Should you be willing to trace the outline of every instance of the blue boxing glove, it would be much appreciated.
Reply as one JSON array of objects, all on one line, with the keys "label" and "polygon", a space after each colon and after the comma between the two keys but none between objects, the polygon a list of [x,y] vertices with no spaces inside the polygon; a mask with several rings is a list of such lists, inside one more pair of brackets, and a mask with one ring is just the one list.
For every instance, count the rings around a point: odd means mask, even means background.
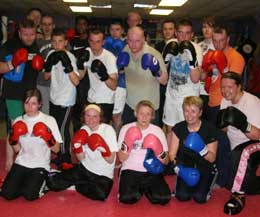
[{"label": "blue boxing glove", "polygon": [[147,53],[142,56],[141,65],[142,63],[142,68],[145,70],[149,69],[151,71],[152,75],[156,77],[160,77],[160,66],[159,61],[152,55]]},{"label": "blue boxing glove", "polygon": [[185,141],[185,147],[190,149],[197,153],[201,156],[205,156],[208,152],[208,149],[203,140],[198,133],[194,132],[190,132]]},{"label": "blue boxing glove", "polygon": [[111,51],[112,49],[113,38],[110,36],[109,36],[105,38],[105,42],[103,46],[103,48],[107,49],[107,50]]},{"label": "blue boxing glove", "polygon": [[121,52],[120,52],[118,56],[116,61],[117,67],[119,70],[123,70],[124,68],[128,66],[130,59],[129,53],[123,51]]},{"label": "blue boxing glove", "polygon": [[197,185],[200,179],[200,173],[197,169],[189,167],[186,167],[181,164],[179,164],[175,166],[174,170],[178,177],[179,176],[188,186],[192,187]]},{"label": "blue boxing glove", "polygon": [[[3,77],[7,80],[14,82],[21,82],[23,78],[25,66],[25,63],[21,63],[21,64],[11,70],[3,75]],[[10,54],[10,55],[5,56],[5,62],[7,62],[12,61],[13,57],[14,56]]]},{"label": "blue boxing glove", "polygon": [[125,73],[118,73],[118,75],[117,86],[122,88],[126,88]]},{"label": "blue boxing glove", "polygon": [[164,171],[165,167],[162,163],[155,155],[152,149],[148,148],[150,149],[147,149],[147,152],[144,160],[143,165],[149,173],[156,175],[162,173]]},{"label": "blue boxing glove", "polygon": [[120,39],[114,39],[113,43],[112,44],[112,51],[111,51],[115,56],[119,56],[118,55],[123,49],[125,45],[125,42]]}]

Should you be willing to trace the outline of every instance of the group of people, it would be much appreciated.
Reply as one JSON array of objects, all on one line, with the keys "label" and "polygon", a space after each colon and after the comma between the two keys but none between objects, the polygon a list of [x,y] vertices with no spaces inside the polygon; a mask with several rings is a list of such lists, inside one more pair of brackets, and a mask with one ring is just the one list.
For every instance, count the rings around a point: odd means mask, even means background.
[{"label": "group of people", "polygon": [[[70,29],[66,32],[55,26],[53,17],[49,15],[41,15],[40,9],[32,9],[20,24],[18,34],[0,47],[0,72],[3,76],[3,97],[6,103],[8,128],[6,168],[8,172],[2,187],[0,195],[8,199],[13,199],[22,195],[28,200],[35,200],[50,190],[60,191],[74,185],[77,192],[95,200],[106,200],[112,188],[115,164],[117,160],[121,163],[119,185],[119,202],[131,204],[137,202],[143,194],[154,204],[167,204],[173,196],[181,201],[193,200],[199,203],[204,203],[208,201],[216,184],[231,190],[231,198],[224,206],[224,212],[231,215],[239,213],[245,205],[245,194],[260,194],[260,178],[257,174],[257,169],[260,163],[260,99],[243,90],[241,76],[245,63],[243,57],[229,45],[230,33],[225,25],[216,24],[213,17],[204,18],[202,30],[204,39],[199,45],[192,41],[193,36],[192,21],[183,19],[176,23],[172,20],[167,20],[162,23],[162,32],[163,40],[154,46],[150,45],[139,14],[133,11],[128,14],[128,29],[126,38],[123,38],[124,29],[122,23],[116,21],[111,23],[108,36],[99,28],[88,29],[88,19],[84,16],[77,17],[75,31]],[[172,193],[163,175],[173,172],[178,176]],[[55,163],[61,171],[51,172],[50,163]],[[51,152],[56,152],[57,158],[51,160]],[[71,139],[70,130],[72,121],[74,134]],[[71,163],[71,155],[75,156],[77,162]],[[35,19],[34,14],[40,15],[40,19]]]}]

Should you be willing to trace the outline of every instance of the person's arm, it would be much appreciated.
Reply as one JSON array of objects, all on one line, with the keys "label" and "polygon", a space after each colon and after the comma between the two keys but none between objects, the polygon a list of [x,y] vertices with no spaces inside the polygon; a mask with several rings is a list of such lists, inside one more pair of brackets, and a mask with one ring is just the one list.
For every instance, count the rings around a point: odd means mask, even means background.
[{"label": "person's arm", "polygon": [[81,69],[78,70],[79,74],[79,80],[82,80],[86,74],[87,72],[87,70],[86,69],[80,70]]},{"label": "person's arm", "polygon": [[171,133],[171,141],[169,145],[169,160],[174,162],[174,164],[176,163],[177,151],[178,153],[179,145],[179,139],[173,131]]},{"label": "person's arm", "polygon": [[28,61],[28,51],[24,48],[20,48],[14,53],[11,60],[4,62],[1,61],[0,64],[0,74],[2,74],[6,73],[15,68],[19,65]]},{"label": "person's arm", "polygon": [[10,65],[6,62],[0,62],[0,74],[4,74],[8,72],[12,69]]},{"label": "person's arm", "polygon": [[251,128],[250,131],[245,133],[245,134],[249,139],[254,140],[260,140],[260,129],[255,126],[251,124]]},{"label": "person's arm", "polygon": [[6,163],[5,168],[7,172],[10,171],[11,168],[13,164],[14,160],[14,155],[18,153],[21,149],[21,145],[18,143],[12,146],[8,143],[6,143]]},{"label": "person's arm", "polygon": [[204,160],[205,159],[210,162],[212,163],[215,162],[217,153],[218,141],[214,141],[214,142],[207,144],[208,153],[204,156]]},{"label": "person's arm", "polygon": [[161,157],[157,158],[161,161],[162,164],[167,165],[169,162],[169,157],[167,152],[165,156],[163,159]]},{"label": "person's arm", "polygon": [[58,153],[60,150],[60,143],[57,142],[50,148],[51,150],[52,151],[55,153]]},{"label": "person's arm", "polygon": [[161,71],[160,73],[160,77],[157,77],[157,81],[158,80],[160,84],[165,85],[167,84],[168,80],[168,75],[167,71]]},{"label": "person's arm", "polygon": [[73,71],[68,74],[69,76],[69,78],[73,85],[76,86],[79,84],[80,80],[80,79],[77,73]]},{"label": "person's arm", "polygon": [[116,154],[116,152],[111,152],[110,156],[106,157],[103,158],[105,159],[107,163],[112,164],[114,161]]},{"label": "person's arm", "polygon": [[117,84],[117,77],[118,77],[117,73],[111,73],[113,74],[109,74],[109,76],[107,80],[106,79],[105,83],[110,89],[115,90],[116,90]]},{"label": "person's arm", "polygon": [[197,67],[195,68],[190,70],[190,78],[191,80],[194,84],[199,82],[201,77],[201,69],[200,71],[199,67]]},{"label": "person's arm", "polygon": [[85,157],[84,152],[80,152],[82,153],[74,153],[78,161],[81,162]]},{"label": "person's arm", "polygon": [[238,109],[234,107],[230,106],[225,109],[223,109],[218,112],[217,121],[217,125],[219,129],[225,128],[230,125],[235,127],[243,132],[249,139],[254,140],[259,140],[260,138],[260,129],[248,122],[246,115],[241,111]]},{"label": "person's arm", "polygon": [[[9,143],[9,142],[6,142],[6,159],[5,170],[8,172],[11,168],[13,163],[14,157],[14,150]],[[8,139],[6,140],[8,141]]]},{"label": "person's arm", "polygon": [[126,161],[128,159],[129,155],[129,153],[121,150],[121,148],[118,153],[119,160],[122,162]]}]

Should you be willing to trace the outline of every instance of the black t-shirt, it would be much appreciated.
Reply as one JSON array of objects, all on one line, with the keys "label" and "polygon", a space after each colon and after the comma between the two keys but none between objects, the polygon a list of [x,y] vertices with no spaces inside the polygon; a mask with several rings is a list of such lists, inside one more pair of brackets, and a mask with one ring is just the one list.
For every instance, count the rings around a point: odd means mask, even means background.
[{"label": "black t-shirt", "polygon": [[84,50],[85,48],[89,47],[88,39],[80,39],[79,37],[75,37],[70,43],[71,48],[71,52],[75,55],[76,58],[78,58],[78,54],[80,54],[80,51]]},{"label": "black t-shirt", "polygon": [[38,72],[37,71],[32,69],[32,58],[37,54],[39,54],[39,50],[37,45],[35,41],[31,46],[26,46],[22,43],[20,39],[15,38],[8,40],[6,43],[1,46],[0,51],[0,61],[1,61],[5,62],[5,58],[7,55],[14,54],[19,48],[23,48],[27,49],[28,53],[28,60],[25,65],[24,74],[21,82],[13,82],[4,78],[3,87],[3,97],[7,99],[22,100],[24,99],[25,93],[27,90],[31,89],[36,88],[36,82],[38,74]]},{"label": "black t-shirt", "polygon": [[[171,130],[175,133],[179,140],[179,147],[177,155],[177,159],[181,162],[188,166],[194,166],[194,162],[192,162],[193,158],[192,160],[189,155],[188,157],[186,153],[187,148],[184,147],[185,143],[185,140],[190,132],[188,130],[187,123],[186,121],[182,121],[174,126]],[[205,120],[202,120],[201,126],[199,130],[197,132],[203,140],[205,144],[206,145],[213,142],[217,140],[217,130],[214,125],[213,125]]]},{"label": "black t-shirt", "polygon": [[[81,79],[79,84],[77,87],[77,91],[76,106],[79,110],[77,111],[75,108],[75,111],[80,113],[83,107],[87,102],[88,92],[90,86],[88,74],[86,73],[84,77]],[[89,47],[89,44],[87,39],[80,39],[79,37],[75,37],[70,43],[71,48],[71,52],[76,56],[74,57],[78,58],[80,54],[81,56],[81,51],[87,49],[85,48]]]}]

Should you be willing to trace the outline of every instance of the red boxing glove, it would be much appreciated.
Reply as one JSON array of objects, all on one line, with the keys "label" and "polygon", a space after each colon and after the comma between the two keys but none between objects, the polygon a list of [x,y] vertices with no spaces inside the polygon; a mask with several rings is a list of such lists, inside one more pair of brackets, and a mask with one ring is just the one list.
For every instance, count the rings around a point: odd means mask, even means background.
[{"label": "red boxing glove", "polygon": [[228,63],[227,60],[227,59],[223,51],[220,50],[216,50],[213,55],[212,58],[212,64],[216,64],[216,66],[221,74],[225,73],[226,68]]},{"label": "red boxing glove", "polygon": [[89,148],[93,151],[97,150],[96,149],[100,151],[102,156],[105,157],[109,157],[111,154],[110,150],[108,146],[102,137],[98,134],[95,133],[93,134],[89,137],[88,144]]},{"label": "red boxing glove", "polygon": [[28,52],[25,48],[21,48],[17,50],[13,56],[12,60],[12,64],[14,67],[14,68],[21,64],[22,63],[26,63],[28,60]]},{"label": "red boxing glove", "polygon": [[213,64],[212,59],[214,52],[213,50],[209,50],[204,56],[203,58],[202,65],[202,69],[206,72],[210,72],[212,71],[212,67],[211,65]]},{"label": "red boxing glove", "polygon": [[19,137],[28,133],[28,129],[26,123],[24,123],[24,122],[20,120],[20,121],[15,122],[12,127],[12,132],[9,138],[9,144],[13,146],[14,145],[16,145],[19,139]]},{"label": "red boxing glove", "polygon": [[33,130],[32,132],[34,136],[39,137],[40,137],[45,141],[48,146],[49,147],[50,147],[54,146],[56,142],[52,135],[51,131],[46,124],[42,122],[39,122],[34,125]]},{"label": "red boxing glove", "polygon": [[68,30],[67,28],[66,35],[66,39],[70,42],[73,38],[74,40],[75,35],[76,37],[76,32],[74,28],[69,28]]},{"label": "red boxing glove", "polygon": [[149,134],[146,136],[145,137],[143,141],[143,147],[144,149],[148,149],[148,148],[152,149],[156,156],[159,157],[164,158],[166,155],[164,151],[163,152],[163,147],[158,137],[153,134]]},{"label": "red boxing glove", "polygon": [[76,132],[75,133],[72,140],[72,149],[74,153],[78,154],[83,152],[83,145],[87,144],[88,142],[88,136],[89,138],[87,131],[83,129],[81,129]]},{"label": "red boxing glove", "polygon": [[129,152],[131,151],[136,140],[141,140],[142,138],[142,133],[140,129],[141,128],[135,127],[137,126],[133,126],[131,127],[127,130],[125,134],[124,141],[122,144],[121,150],[124,151]]},{"label": "red boxing glove", "polygon": [[41,71],[43,69],[45,61],[44,60],[41,55],[38,55],[38,54],[34,56],[32,60],[32,68],[37,71]]}]

